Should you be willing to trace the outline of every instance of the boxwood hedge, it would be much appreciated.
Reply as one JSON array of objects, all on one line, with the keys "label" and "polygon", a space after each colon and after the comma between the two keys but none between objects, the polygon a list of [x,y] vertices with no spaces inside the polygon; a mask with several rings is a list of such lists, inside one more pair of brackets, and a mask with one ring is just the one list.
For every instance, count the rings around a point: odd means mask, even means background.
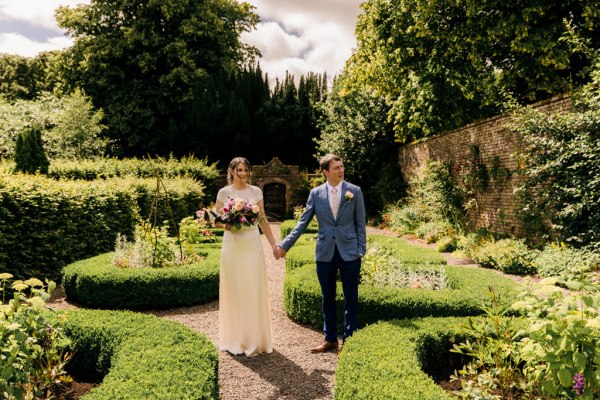
[{"label": "boxwood hedge", "polygon": [[132,158],[127,159],[105,158],[81,160],[52,160],[48,175],[56,179],[92,180],[101,179],[109,179],[119,177],[151,178],[156,176],[157,172],[167,181],[177,177],[187,177],[203,183],[205,188],[203,202],[208,204],[215,199],[218,189],[221,185],[219,172],[215,164],[209,164],[207,160],[200,160],[191,155],[177,159],[173,157],[167,158],[140,159]]},{"label": "boxwood hedge", "polygon": [[140,309],[162,309],[208,303],[218,297],[219,279],[220,243],[202,245],[201,253],[205,255],[204,261],[184,266],[167,268],[117,268],[112,265],[112,253],[107,253],[71,264],[64,268],[63,277],[63,286],[68,300],[90,308],[139,310]]},{"label": "boxwood hedge", "polygon": [[[149,217],[155,183],[152,179],[142,180],[134,178],[88,181],[58,181],[40,176],[22,175],[0,175],[0,270],[7,271],[19,278],[37,277],[59,280],[61,268],[71,262],[113,250],[117,233],[132,236],[136,220]],[[178,178],[165,184],[169,191],[169,207],[162,206],[157,220],[162,221],[173,217],[177,223],[185,216],[193,215],[198,208],[202,195],[202,186],[190,178]]]},{"label": "boxwood hedge", "polygon": [[203,335],[194,332],[178,323],[143,314],[124,311],[79,310],[67,312],[64,329],[66,334],[71,340],[75,355],[69,368],[96,373],[103,377],[102,383],[81,398],[87,400],[123,399],[144,400],[219,399],[218,376],[218,353],[213,344]]},{"label": "boxwood hedge", "polygon": [[462,367],[461,359],[449,351],[453,344],[464,340],[458,332],[457,326],[461,322],[465,322],[467,318],[424,318],[422,319],[394,320],[378,323],[359,330],[347,340],[340,356],[335,376],[334,399],[338,400],[363,399],[383,400],[392,399],[449,400],[454,398],[432,380],[432,376],[442,379],[448,378],[451,372]]},{"label": "boxwood hedge", "polygon": [[[449,288],[440,290],[404,289],[387,287],[381,288],[363,284],[359,285],[359,327],[382,320],[435,316],[440,317],[476,315],[482,313],[481,306],[488,298],[488,286],[493,286],[502,297],[501,302],[510,303],[514,300],[519,284],[492,271],[467,267],[445,265]],[[321,301],[321,291],[315,270],[314,253],[314,245],[306,243],[290,251],[286,258],[287,271],[284,283],[284,306],[289,316],[296,321],[321,328],[322,324]],[[401,238],[390,239],[393,245],[405,248],[416,247],[412,253],[408,252],[406,260],[411,260],[410,266],[418,266],[416,258],[408,257],[413,253],[417,255],[417,250],[424,252],[428,251],[407,243],[397,244],[392,242],[403,242]],[[338,282],[338,314],[343,316],[343,296],[340,282]],[[423,260],[429,257],[427,254]]]}]

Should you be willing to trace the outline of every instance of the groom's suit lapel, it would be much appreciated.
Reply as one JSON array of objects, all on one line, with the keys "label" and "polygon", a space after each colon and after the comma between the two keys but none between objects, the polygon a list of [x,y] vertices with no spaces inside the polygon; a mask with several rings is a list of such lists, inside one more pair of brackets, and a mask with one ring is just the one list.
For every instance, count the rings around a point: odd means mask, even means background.
[{"label": "groom's suit lapel", "polygon": [[338,209],[338,213],[337,214],[336,219],[339,218],[342,212],[346,206],[347,202],[345,199],[344,194],[346,190],[346,183],[344,180],[340,188],[341,193],[340,194],[340,205]]}]

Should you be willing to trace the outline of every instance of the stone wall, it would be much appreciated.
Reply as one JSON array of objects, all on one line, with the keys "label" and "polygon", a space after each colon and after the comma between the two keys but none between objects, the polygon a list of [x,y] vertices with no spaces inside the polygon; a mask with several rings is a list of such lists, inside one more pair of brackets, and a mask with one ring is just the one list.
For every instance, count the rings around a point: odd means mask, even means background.
[{"label": "stone wall", "polygon": [[[522,151],[522,143],[518,135],[508,131],[505,126],[511,115],[505,114],[477,122],[458,129],[447,132],[422,142],[408,145],[400,148],[398,161],[404,178],[409,184],[429,160],[451,164],[455,173],[464,174],[471,162],[480,162],[485,166],[490,176],[488,188],[475,194],[475,206],[472,210],[470,223],[472,228],[486,227],[498,232],[524,237],[525,233],[517,214],[520,207],[517,196],[512,192],[522,181],[519,171],[521,161],[518,156]],[[568,96],[561,96],[533,105],[533,107],[543,112],[565,111],[569,108],[570,102]],[[479,154],[474,160],[473,150],[478,150]],[[504,173],[508,171],[512,173],[508,176]]]}]

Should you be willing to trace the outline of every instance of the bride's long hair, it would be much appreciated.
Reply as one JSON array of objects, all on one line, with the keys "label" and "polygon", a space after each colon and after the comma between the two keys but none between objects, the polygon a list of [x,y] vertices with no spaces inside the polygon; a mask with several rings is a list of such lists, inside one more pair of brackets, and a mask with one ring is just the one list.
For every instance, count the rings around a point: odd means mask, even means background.
[{"label": "bride's long hair", "polygon": [[251,166],[249,162],[246,158],[242,157],[235,157],[230,163],[228,169],[227,178],[227,182],[230,186],[234,181],[234,174],[236,170],[238,165],[242,163],[245,164],[248,169],[248,174],[247,183],[251,185],[252,171]]}]

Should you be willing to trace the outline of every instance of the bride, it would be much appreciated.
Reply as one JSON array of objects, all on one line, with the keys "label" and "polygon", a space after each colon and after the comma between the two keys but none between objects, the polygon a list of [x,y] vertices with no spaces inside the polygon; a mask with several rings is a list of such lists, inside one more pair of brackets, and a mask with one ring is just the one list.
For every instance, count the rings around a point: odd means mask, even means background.
[{"label": "bride", "polygon": [[[236,355],[241,354],[252,356],[273,351],[269,300],[266,273],[266,266],[258,227],[254,224],[250,226],[243,225],[238,229],[231,225],[224,225],[225,230],[221,250],[219,302],[219,349]],[[277,248],[276,242],[265,215],[262,192],[259,187],[251,185],[251,164],[243,157],[236,157],[230,162],[227,177],[228,185],[219,190],[217,195],[216,208],[219,213],[230,199],[240,198],[251,204],[259,206],[258,223],[275,252]]]}]

